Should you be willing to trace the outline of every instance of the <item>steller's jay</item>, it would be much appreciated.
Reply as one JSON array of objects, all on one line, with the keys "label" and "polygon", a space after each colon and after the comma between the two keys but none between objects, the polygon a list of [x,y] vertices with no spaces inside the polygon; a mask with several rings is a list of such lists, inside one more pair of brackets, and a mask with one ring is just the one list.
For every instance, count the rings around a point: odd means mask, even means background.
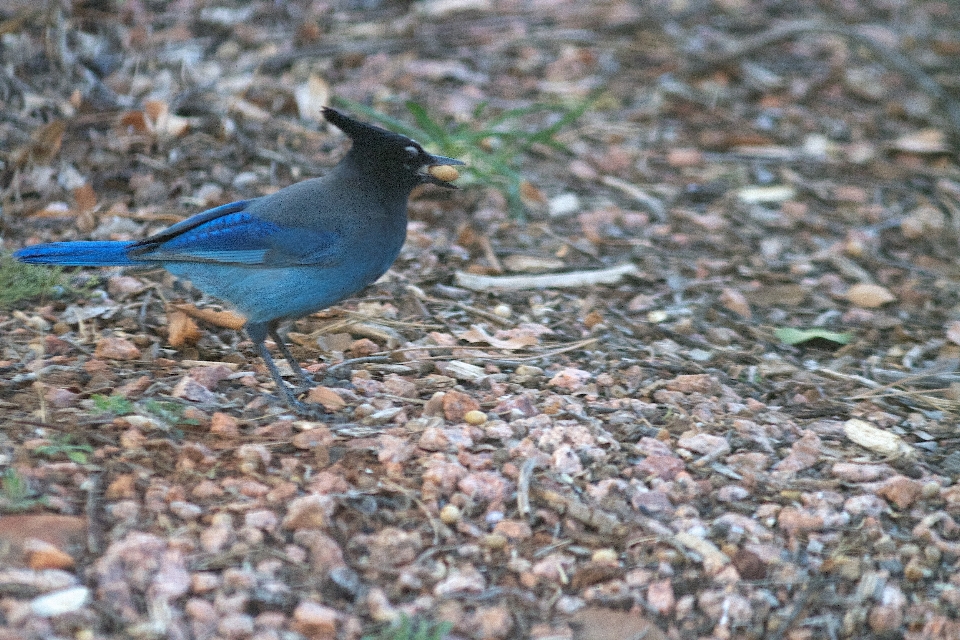
[{"label": "steller's jay", "polygon": [[351,139],[353,148],[327,175],[293,184],[268,196],[226,204],[195,215],[141,241],[79,241],[31,245],[13,253],[20,262],[74,266],[161,266],[177,276],[188,280],[205,293],[227,301],[246,317],[245,329],[268,368],[277,387],[292,410],[308,412],[284,382],[264,342],[269,334],[302,382],[308,378],[277,333],[279,322],[315,313],[356,293],[383,275],[398,256],[406,236],[408,198],[415,185],[430,183],[450,188],[458,173],[449,165],[464,165],[461,161],[428,153],[411,138],[356,120],[328,107],[323,116]]}]

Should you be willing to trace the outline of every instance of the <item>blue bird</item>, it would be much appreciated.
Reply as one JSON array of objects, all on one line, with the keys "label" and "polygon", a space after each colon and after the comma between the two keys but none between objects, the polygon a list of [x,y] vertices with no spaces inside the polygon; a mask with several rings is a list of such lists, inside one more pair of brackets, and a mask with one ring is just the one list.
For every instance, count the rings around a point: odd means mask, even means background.
[{"label": "blue bird", "polygon": [[268,334],[303,382],[308,378],[277,333],[280,322],[304,316],[334,304],[362,290],[386,272],[398,255],[406,237],[408,197],[414,187],[425,182],[455,189],[449,182],[458,176],[452,165],[464,165],[462,161],[428,153],[411,138],[356,120],[328,107],[323,116],[352,140],[351,150],[327,175],[293,184],[268,196],[226,204],[195,215],[141,241],[92,241],[60,242],[27,246],[13,254],[20,262],[72,266],[105,266],[162,267],[176,276],[190,281],[203,292],[228,302],[246,318],[245,328],[287,404],[297,412],[310,413],[285,384],[264,342]]}]

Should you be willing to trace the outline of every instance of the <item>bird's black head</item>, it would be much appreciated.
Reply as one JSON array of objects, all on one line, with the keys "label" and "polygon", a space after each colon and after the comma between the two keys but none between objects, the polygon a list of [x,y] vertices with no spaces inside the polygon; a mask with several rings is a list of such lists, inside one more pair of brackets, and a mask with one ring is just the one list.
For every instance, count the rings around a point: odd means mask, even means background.
[{"label": "bird's black head", "polygon": [[452,165],[465,165],[462,161],[426,152],[420,144],[408,137],[377,126],[359,121],[329,107],[324,107],[323,112],[326,120],[344,132],[354,142],[350,152],[362,170],[376,176],[381,180],[408,190],[421,183],[429,183],[449,188],[457,188],[449,182],[459,177]]}]

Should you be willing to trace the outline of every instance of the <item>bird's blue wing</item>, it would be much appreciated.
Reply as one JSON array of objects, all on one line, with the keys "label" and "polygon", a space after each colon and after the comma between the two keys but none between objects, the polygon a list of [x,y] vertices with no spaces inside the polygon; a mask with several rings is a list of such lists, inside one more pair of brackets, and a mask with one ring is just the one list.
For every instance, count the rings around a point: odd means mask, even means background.
[{"label": "bird's blue wing", "polygon": [[240,201],[206,211],[174,225],[158,234],[137,243],[131,250],[131,256],[144,260],[259,265],[274,267],[332,264],[337,260],[340,235],[330,231],[286,227],[254,216],[245,210],[250,201]]}]

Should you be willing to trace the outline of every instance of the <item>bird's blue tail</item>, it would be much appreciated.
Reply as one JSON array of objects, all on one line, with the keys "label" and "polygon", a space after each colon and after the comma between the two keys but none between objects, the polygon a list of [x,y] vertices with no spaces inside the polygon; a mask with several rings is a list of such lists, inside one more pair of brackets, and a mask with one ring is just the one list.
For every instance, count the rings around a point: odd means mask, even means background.
[{"label": "bird's blue tail", "polygon": [[69,266],[128,266],[139,264],[139,261],[131,260],[127,254],[128,249],[135,243],[131,241],[78,241],[74,242],[60,242],[28,246],[13,253],[14,258],[21,262],[37,264],[51,264]]}]

